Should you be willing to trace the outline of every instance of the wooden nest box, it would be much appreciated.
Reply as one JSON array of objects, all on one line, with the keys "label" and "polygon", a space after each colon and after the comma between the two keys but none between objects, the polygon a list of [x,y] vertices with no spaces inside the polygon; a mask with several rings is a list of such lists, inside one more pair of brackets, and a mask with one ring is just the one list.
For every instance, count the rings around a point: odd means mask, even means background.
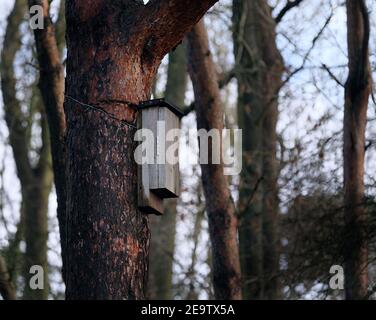
[{"label": "wooden nest box", "polygon": [[[171,145],[178,146],[178,135],[171,139],[172,129],[180,129],[180,119],[183,114],[178,108],[169,103],[164,99],[156,99],[143,102],[139,106],[139,110],[137,124],[139,129],[147,129],[153,138],[152,142],[146,145],[152,147],[148,151],[153,155],[149,157],[147,163],[138,165],[138,205],[140,210],[149,214],[153,214],[162,215],[164,210],[163,203],[163,199],[179,197],[180,190],[179,173],[179,162],[171,163],[165,153]],[[150,138],[149,134],[146,138]]]}]

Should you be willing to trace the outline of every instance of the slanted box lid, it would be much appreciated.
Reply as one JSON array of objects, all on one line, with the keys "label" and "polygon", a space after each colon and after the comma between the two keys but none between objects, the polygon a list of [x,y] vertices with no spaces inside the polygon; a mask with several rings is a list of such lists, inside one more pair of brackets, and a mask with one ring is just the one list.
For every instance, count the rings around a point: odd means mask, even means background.
[{"label": "slanted box lid", "polygon": [[166,100],[165,98],[162,98],[158,99],[154,99],[146,101],[141,102],[139,105],[139,109],[145,109],[155,107],[166,107],[178,117],[181,118],[185,115],[184,114],[178,107],[171,103],[167,101]]}]

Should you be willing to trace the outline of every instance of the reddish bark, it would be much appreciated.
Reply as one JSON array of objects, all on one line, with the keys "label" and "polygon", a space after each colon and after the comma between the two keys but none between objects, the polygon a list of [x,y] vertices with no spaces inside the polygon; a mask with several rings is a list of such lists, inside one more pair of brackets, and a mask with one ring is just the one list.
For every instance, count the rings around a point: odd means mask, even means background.
[{"label": "reddish bark", "polygon": [[[213,282],[216,299],[241,299],[240,267],[237,238],[237,220],[234,203],[230,192],[228,182],[224,172],[223,164],[209,164],[201,164],[203,185],[206,202],[206,208],[208,216],[210,238],[212,244]],[[203,21],[200,21],[188,35],[188,48],[189,72],[192,80],[195,96],[195,108],[197,116],[197,128],[209,131],[213,129],[223,130],[223,110],[221,104],[219,87],[214,63],[210,51],[207,33]],[[209,159],[211,159],[210,153],[212,140],[209,144]]]},{"label": "reddish bark", "polygon": [[[101,113],[87,112],[78,104],[67,98],[65,106],[67,121],[67,226],[68,234],[66,295],[68,299],[143,299],[147,269],[149,233],[147,216],[137,210],[137,170],[133,155],[135,144],[133,140],[133,128],[125,126]],[[155,74],[163,56],[180,42],[184,35],[216,1],[212,0],[192,2],[187,0],[181,1],[150,1],[146,6],[137,1],[71,0],[66,6],[68,55],[67,60],[67,95],[84,103],[93,104],[121,119],[131,122],[135,120],[136,112],[130,105],[148,99]]]}]

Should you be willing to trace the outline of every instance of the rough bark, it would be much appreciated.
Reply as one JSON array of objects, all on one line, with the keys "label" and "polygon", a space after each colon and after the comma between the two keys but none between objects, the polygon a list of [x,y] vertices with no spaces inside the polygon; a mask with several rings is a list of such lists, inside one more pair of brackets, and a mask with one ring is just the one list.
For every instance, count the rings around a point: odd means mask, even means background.
[{"label": "rough bark", "polygon": [[238,83],[238,115],[239,127],[243,129],[243,160],[243,168],[240,179],[239,194],[239,240],[242,271],[244,283],[243,293],[246,299],[277,298],[279,294],[277,273],[279,269],[279,255],[277,187],[276,134],[276,126],[278,115],[278,92],[281,86],[281,80],[283,69],[283,61],[276,45],[275,22],[271,14],[271,10],[266,0],[233,0],[234,48],[237,68],[236,75]]},{"label": "rough bark", "polygon": [[39,83],[39,87],[48,121],[50,136],[55,188],[56,190],[58,206],[57,209],[57,215],[59,223],[61,246],[62,250],[63,276],[65,280],[66,250],[66,188],[65,165],[66,160],[65,149],[65,139],[66,123],[63,106],[64,98],[64,69],[62,65],[55,35],[55,30],[49,15],[49,0],[28,0],[29,6],[38,5],[42,6],[44,11],[44,29],[35,29],[34,33],[40,73]]},{"label": "rough bark", "polygon": [[[22,203],[21,210],[20,237],[25,239],[26,251],[23,256],[25,285],[23,299],[47,299],[49,290],[48,281],[47,248],[48,226],[48,197],[51,189],[52,177],[50,158],[49,138],[42,113],[42,147],[39,152],[39,158],[36,167],[32,166],[29,156],[30,148],[31,121],[26,121],[26,115],[22,112],[21,103],[16,96],[16,79],[13,67],[16,55],[21,45],[21,37],[19,28],[27,9],[27,1],[17,1],[9,17],[1,57],[2,90],[4,102],[5,119],[9,132],[9,141],[12,148],[18,176],[21,184]],[[41,265],[44,270],[44,290],[31,290],[29,286],[29,270],[32,265]],[[30,105],[32,115],[36,98],[33,90]],[[40,103],[37,103],[35,111],[40,112]],[[25,128],[24,122],[30,123]],[[13,247],[14,252],[18,249]]]},{"label": "rough bark", "polygon": [[[148,290],[148,295],[150,299],[169,300],[173,299],[172,280],[173,270],[173,257],[175,245],[176,217],[177,213],[176,209],[177,203],[177,199],[169,199],[165,201],[165,211],[162,217],[151,216],[150,220],[151,234],[149,275]],[[166,100],[181,108],[184,104],[187,82],[186,57],[184,45],[179,45],[176,50],[169,54],[169,63],[167,73],[167,80],[165,92],[165,96]]]},{"label": "rough bark", "polygon": [[85,111],[81,104],[67,98],[65,106],[67,121],[67,220],[68,242],[67,252],[66,297],[70,299],[142,299],[147,275],[149,236],[148,217],[137,209],[137,169],[133,155],[135,147],[133,128],[119,123],[107,114],[132,123],[137,115],[132,105],[148,99],[155,74],[163,56],[176,46],[186,33],[216,1],[150,1],[145,6],[139,1],[94,1],[72,0],[67,3],[66,11],[67,31],[67,95],[83,103],[97,106],[105,112]]},{"label": "rough bark", "polygon": [[[201,164],[203,188],[206,201],[206,208],[208,216],[209,230],[212,247],[213,261],[213,285],[216,299],[241,299],[240,268],[237,238],[237,220],[234,203],[230,192],[227,179],[224,175],[223,163],[219,164],[212,164]],[[188,42],[188,59],[189,73],[192,80],[195,96],[195,106],[197,117],[197,128],[206,130],[217,129],[222,133],[223,125],[223,110],[221,104],[217,77],[214,63],[210,52],[207,33],[203,21],[200,21],[187,36]],[[209,160],[212,154],[209,150]],[[210,151],[212,140],[209,144]]]},{"label": "rough bark", "polygon": [[347,13],[348,43],[348,63],[349,73],[345,88],[344,135],[343,155],[344,159],[344,198],[346,230],[345,259],[346,299],[361,299],[366,296],[368,283],[368,256],[366,228],[366,212],[364,206],[364,167],[365,145],[365,134],[367,119],[368,100],[371,92],[371,77],[368,46],[370,29],[369,24],[369,19],[365,1],[361,0],[346,0]]}]

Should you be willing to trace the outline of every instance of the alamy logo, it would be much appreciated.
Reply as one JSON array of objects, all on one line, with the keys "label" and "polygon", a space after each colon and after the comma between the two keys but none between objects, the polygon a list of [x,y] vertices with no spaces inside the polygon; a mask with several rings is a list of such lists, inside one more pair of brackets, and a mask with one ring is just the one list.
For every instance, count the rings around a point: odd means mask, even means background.
[{"label": "alamy logo", "polygon": [[29,11],[30,15],[29,25],[32,30],[40,29],[44,29],[44,16],[43,7],[40,5],[34,5],[32,6],[31,6]]},{"label": "alamy logo", "polygon": [[[196,142],[199,141],[199,158],[193,157],[188,158],[189,163],[194,165],[198,163],[201,164],[224,164],[224,175],[236,175],[240,173],[242,168],[242,129],[222,129],[224,130],[212,129],[209,131],[202,129],[198,130],[190,129],[187,138],[189,148],[193,150]],[[167,164],[174,165],[179,162],[178,148],[181,129],[173,129],[166,131],[166,126],[165,121],[158,121],[156,135],[151,129],[139,129],[135,135],[134,140],[140,142],[140,145],[136,148],[134,156],[136,163],[140,165]]]},{"label": "alamy logo", "polygon": [[29,279],[29,287],[33,290],[43,290],[44,288],[44,270],[42,266],[38,265],[34,265],[30,267],[29,273],[34,275]]},{"label": "alamy logo", "polygon": [[338,265],[332,265],[329,271],[331,275],[332,273],[333,275],[329,281],[329,287],[333,290],[343,290],[344,288],[344,270],[342,266]]}]

